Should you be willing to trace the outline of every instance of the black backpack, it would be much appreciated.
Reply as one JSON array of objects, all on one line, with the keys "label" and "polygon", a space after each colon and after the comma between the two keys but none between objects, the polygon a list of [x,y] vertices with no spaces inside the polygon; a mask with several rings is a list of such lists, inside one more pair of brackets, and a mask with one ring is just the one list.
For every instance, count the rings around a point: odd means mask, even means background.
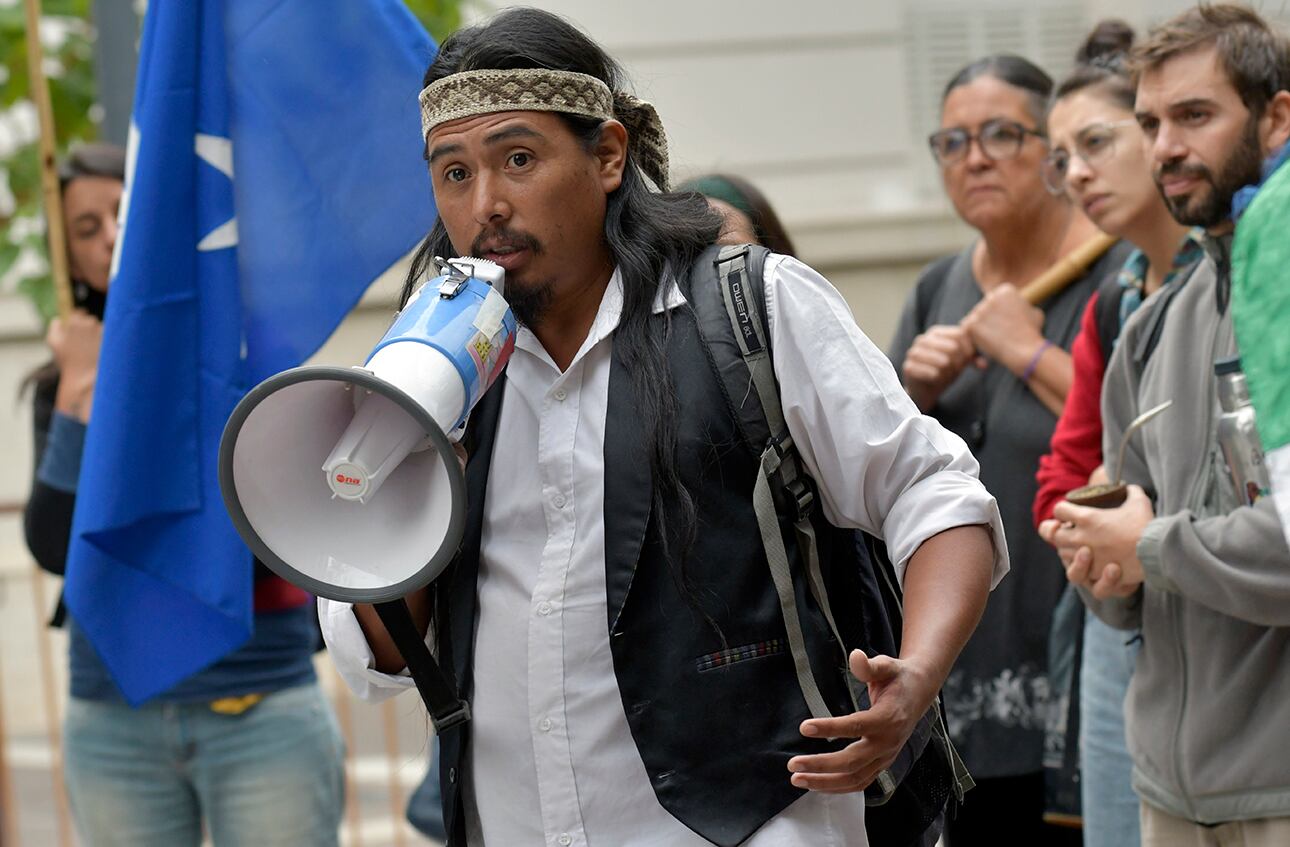
[{"label": "black backpack", "polygon": [[[785,424],[771,360],[762,271],[768,250],[755,245],[710,247],[691,268],[689,300],[702,339],[723,387],[723,396],[749,449],[762,460],[753,498],[767,558],[779,594],[790,647],[807,704],[815,717],[829,716],[807,661],[794,596],[778,517],[787,516],[794,525],[807,585],[843,649],[843,667],[850,648],[861,648],[868,654],[898,655],[903,617],[901,592],[886,547],[880,539],[858,530],[855,534],[861,563],[858,594],[866,643],[846,645],[836,625],[820,570],[810,517],[816,504],[815,483],[804,470]],[[934,844],[950,798],[959,803],[974,783],[949,740],[938,697],[890,767],[866,790],[866,831],[873,847],[909,847]],[[867,689],[847,674],[856,710],[868,707]]]}]

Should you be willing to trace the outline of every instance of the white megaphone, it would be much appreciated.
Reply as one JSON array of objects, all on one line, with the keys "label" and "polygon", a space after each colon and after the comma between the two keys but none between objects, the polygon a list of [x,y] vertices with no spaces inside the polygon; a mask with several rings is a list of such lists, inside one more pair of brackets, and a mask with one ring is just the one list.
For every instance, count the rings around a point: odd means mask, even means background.
[{"label": "white megaphone", "polygon": [[225,504],[239,533],[259,559],[282,578],[316,595],[349,603],[373,603],[402,653],[439,731],[469,719],[469,713],[431,658],[401,598],[431,582],[448,566],[460,543],[465,524],[465,481],[450,438],[499,374],[514,348],[516,321],[503,296],[504,269],[486,259],[464,258],[438,262],[441,274],[421,285],[362,367],[300,367],[270,377],[245,396],[227,422],[220,447],[219,476]]}]

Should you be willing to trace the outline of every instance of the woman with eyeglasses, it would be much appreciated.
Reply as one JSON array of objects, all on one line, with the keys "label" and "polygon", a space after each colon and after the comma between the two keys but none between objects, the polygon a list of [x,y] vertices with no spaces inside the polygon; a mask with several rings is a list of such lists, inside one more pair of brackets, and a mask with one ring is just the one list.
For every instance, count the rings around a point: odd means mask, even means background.
[{"label": "woman with eyeglasses", "polygon": [[[1074,379],[1051,442],[1051,451],[1041,459],[1033,514],[1036,525],[1051,518],[1053,507],[1072,489],[1107,478],[1102,466],[1102,427],[1100,409],[1103,373],[1123,323],[1145,298],[1185,273],[1203,254],[1197,235],[1173,219],[1153,182],[1140,129],[1132,116],[1136,90],[1125,63],[1134,37],[1132,29],[1120,21],[1106,21],[1096,27],[1077,56],[1077,69],[1058,87],[1048,120],[1051,148],[1043,170],[1048,189],[1075,202],[1099,228],[1136,246],[1117,277],[1104,283],[1091,298],[1072,348]],[[1079,676],[1079,737],[1083,819],[1086,842],[1101,847],[1135,847],[1139,842],[1139,805],[1130,783],[1132,765],[1125,743],[1123,705],[1138,644],[1091,615],[1085,616]]]},{"label": "woman with eyeglasses", "polygon": [[943,689],[949,730],[978,786],[947,824],[945,841],[951,846],[984,844],[1080,844],[1079,831],[1045,824],[1045,727],[1054,708],[1048,665],[1050,626],[1066,584],[1059,558],[1038,536],[1029,521],[1037,462],[1046,449],[1071,381],[1070,347],[1087,297],[1122,264],[1127,250],[1112,248],[1065,289],[1036,308],[1020,297],[1019,290],[1097,232],[1072,203],[1045,190],[1040,167],[1049,151],[1043,121],[1053,82],[1041,69],[1021,57],[998,54],[970,64],[949,80],[942,99],[941,129],[929,138],[949,199],[960,217],[980,234],[971,246],[928,267],[907,302],[889,354],[917,406],[966,440],[981,464],[981,478],[1000,504],[1013,568],[991,597],[982,620]]}]

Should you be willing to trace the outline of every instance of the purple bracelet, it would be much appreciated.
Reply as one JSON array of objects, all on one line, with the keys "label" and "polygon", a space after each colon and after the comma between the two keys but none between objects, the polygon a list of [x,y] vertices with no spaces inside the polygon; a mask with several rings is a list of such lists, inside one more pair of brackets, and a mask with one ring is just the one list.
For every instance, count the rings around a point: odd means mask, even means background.
[{"label": "purple bracelet", "polygon": [[1045,339],[1026,367],[1021,376],[1022,383],[1028,383],[1033,376],[1041,358],[1048,349],[1055,345],[1051,340]]}]

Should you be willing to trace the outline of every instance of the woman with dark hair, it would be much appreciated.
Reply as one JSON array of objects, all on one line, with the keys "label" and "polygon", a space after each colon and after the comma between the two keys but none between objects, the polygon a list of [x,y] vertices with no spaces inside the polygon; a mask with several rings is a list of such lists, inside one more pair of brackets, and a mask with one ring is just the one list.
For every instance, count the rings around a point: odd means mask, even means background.
[{"label": "woman with dark hair", "polygon": [[[1050,452],[1040,460],[1034,515],[1036,525],[1051,519],[1053,507],[1072,489],[1106,479],[1103,458],[1101,407],[1103,374],[1123,324],[1145,299],[1175,280],[1180,284],[1204,253],[1198,235],[1173,219],[1154,183],[1141,132],[1133,113],[1136,88],[1126,64],[1135,33],[1121,21],[1102,21],[1078,52],[1076,70],[1058,86],[1048,117],[1051,150],[1043,168],[1048,189],[1071,198],[1101,230],[1123,238],[1136,247],[1115,279],[1108,279],[1090,299],[1072,348],[1074,375],[1066,405],[1052,437]],[[1085,614],[1079,673],[1079,731],[1081,804],[1086,842],[1099,847],[1135,847],[1139,842],[1139,805],[1131,785],[1132,762],[1125,741],[1124,702],[1138,649],[1137,640]]]},{"label": "woman with dark hair", "polygon": [[1048,667],[1050,629],[1066,584],[1060,561],[1029,524],[1036,463],[1046,447],[1072,380],[1069,350],[1085,301],[1100,282],[1118,270],[1126,251],[1115,247],[1059,293],[1036,307],[1024,301],[1018,290],[1097,232],[1067,200],[1046,191],[1039,170],[1048,148],[1044,117],[1053,82],[1042,70],[1021,57],[1000,54],[969,64],[949,81],[942,99],[941,128],[929,140],[948,196],[959,216],[981,235],[971,246],[928,267],[906,304],[889,354],[919,409],[964,438],[982,465],[982,480],[999,501],[1014,571],[993,594],[983,619],[948,678],[944,693],[948,727],[978,785],[946,827],[948,845],[1079,843],[1079,832],[1044,824],[1046,727],[1054,706]]},{"label": "woman with dark hair", "polygon": [[[254,633],[244,646],[141,706],[130,706],[74,617],[67,617],[70,696],[63,728],[64,774],[69,803],[82,842],[90,847],[198,847],[206,833],[216,847],[336,845],[343,802],[343,745],[331,709],[317,683],[311,661],[319,640],[311,598],[255,563]],[[72,150],[59,173],[76,312],[52,322],[47,337],[54,361],[33,375],[36,467],[24,525],[27,543],[39,567],[53,574],[64,574],[86,431],[91,420],[99,352],[125,173],[125,150],[97,143]],[[65,616],[61,601],[53,625],[63,625]]]},{"label": "woman with dark hair", "polygon": [[[117,216],[125,175],[125,151],[113,144],[89,144],[73,149],[58,169],[73,299],[75,311],[65,319],[52,320],[46,337],[54,358],[29,376],[28,383],[34,388],[35,452],[38,463],[43,462],[52,428],[75,430],[88,423],[94,388],[112,255],[118,232]],[[62,575],[71,525],[73,494],[44,483],[37,474],[24,518],[27,542],[38,563],[47,570]],[[61,600],[52,623],[61,627],[65,613]],[[72,465],[79,468],[79,454]],[[55,436],[56,448],[63,440]]]},{"label": "woman with dark hair", "polygon": [[722,214],[724,221],[720,239],[724,243],[755,243],[785,255],[796,256],[796,250],[789,236],[769,202],[759,189],[744,178],[725,174],[712,174],[689,179],[677,187],[677,192],[696,192],[704,196],[712,207]]}]

